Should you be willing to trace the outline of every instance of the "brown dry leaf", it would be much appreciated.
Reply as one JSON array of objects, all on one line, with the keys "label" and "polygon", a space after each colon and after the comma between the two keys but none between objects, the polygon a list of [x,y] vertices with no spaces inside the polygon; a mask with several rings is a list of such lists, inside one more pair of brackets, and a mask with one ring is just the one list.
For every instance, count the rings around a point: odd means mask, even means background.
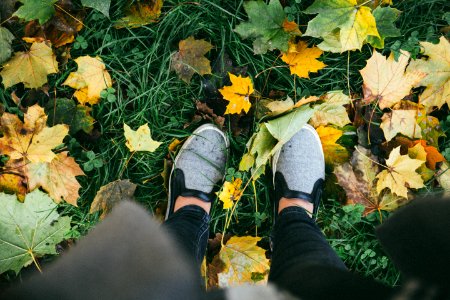
[{"label": "brown dry leaf", "polygon": [[295,74],[301,78],[309,78],[309,72],[316,72],[322,69],[326,66],[323,62],[316,60],[321,56],[323,51],[316,47],[308,48],[307,43],[303,41],[299,41],[298,44],[289,43],[289,49],[287,53],[283,53],[282,58],[281,56],[282,61],[288,64],[290,68],[291,74]]},{"label": "brown dry leaf", "polygon": [[59,72],[58,71],[58,62],[56,61],[56,57],[53,53],[51,46],[49,46],[44,42],[33,42],[28,52],[16,52],[14,56],[3,65],[3,69],[0,73],[3,80],[3,84],[6,89],[18,83],[24,83],[25,88],[38,88],[47,83],[47,75]]},{"label": "brown dry leaf", "polygon": [[41,26],[37,20],[31,21],[25,26],[24,33],[25,37],[41,37],[50,41],[55,48],[74,42],[75,36],[83,27],[84,11],[75,12],[70,2],[60,2],[56,7],[56,13],[50,20]]},{"label": "brown dry leaf", "polygon": [[0,140],[0,154],[9,156],[11,160],[23,160],[24,163],[31,162],[37,163],[46,162],[51,162],[56,156],[51,150],[62,143],[69,130],[67,125],[58,125],[51,127],[45,127],[47,119],[43,109],[37,104],[30,107],[24,116],[24,124],[15,114],[4,113],[0,119],[1,127],[4,136]]},{"label": "brown dry leaf", "polygon": [[200,40],[196,40],[191,36],[187,39],[179,41],[179,51],[175,53],[171,56],[171,70],[175,71],[179,77],[181,79],[187,83],[189,83],[192,77],[196,73],[202,75],[211,74],[211,69],[210,62],[204,55],[214,47],[210,43],[202,39]]},{"label": "brown dry leaf", "polygon": [[397,103],[410,93],[412,87],[416,85],[425,77],[426,73],[417,71],[409,71],[405,73],[405,69],[409,60],[409,53],[403,50],[397,62],[396,60],[395,62],[393,52],[387,59],[382,55],[376,51],[374,51],[372,56],[367,62],[367,66],[360,71],[364,81],[363,88],[365,102],[370,103],[376,101],[381,109],[390,107]]},{"label": "brown dry leaf", "polygon": [[104,219],[107,214],[111,212],[112,208],[119,202],[123,200],[128,200],[133,199],[134,192],[137,186],[129,180],[119,180],[111,182],[101,187],[97,193],[91,205],[89,213],[93,213],[97,211],[102,210],[102,214],[100,215],[100,219]]},{"label": "brown dry leaf", "polygon": [[56,154],[58,155],[50,162],[34,163],[27,164],[25,167],[25,173],[28,178],[29,190],[41,187],[48,192],[51,198],[58,204],[63,199],[68,203],[74,206],[77,206],[77,200],[79,197],[78,191],[81,186],[76,179],[75,176],[85,175],[79,166],[72,157],[69,157],[67,151]]},{"label": "brown dry leaf", "polygon": [[225,118],[214,113],[213,109],[208,106],[206,102],[202,102],[198,100],[196,100],[195,105],[196,103],[196,107],[197,111],[194,117],[195,120],[196,117],[201,119],[211,121],[213,122],[221,128],[223,128],[225,120]]},{"label": "brown dry leaf", "polygon": [[74,95],[81,104],[84,105],[88,103],[92,105],[97,104],[100,100],[100,94],[103,90],[112,86],[112,81],[110,75],[106,69],[101,57],[82,56],[84,57],[78,57],[75,61],[78,65],[78,70],[75,72],[71,72],[63,85],[67,85],[77,90]]},{"label": "brown dry leaf", "polygon": [[[226,244],[222,246],[218,256],[223,263],[223,271],[218,274],[218,283],[219,287],[223,287],[234,286],[245,283],[259,284],[263,284],[267,283],[267,279],[270,266],[269,265],[269,261],[265,255],[265,250],[255,244],[262,239],[259,237],[243,236],[245,237],[231,237]],[[258,277],[258,281],[253,280]],[[254,275],[260,275],[260,277]]]},{"label": "brown dry leaf", "polygon": [[127,27],[130,28],[135,28],[139,27],[156,22],[157,22],[160,15],[163,3],[163,0],[137,0],[130,7],[127,12],[125,17],[124,17],[115,23],[114,27],[118,29]]},{"label": "brown dry leaf", "polygon": [[320,126],[316,129],[321,140],[326,162],[327,164],[334,165],[347,161],[349,155],[347,150],[342,146],[336,143],[336,142],[344,133],[340,130],[332,127]]},{"label": "brown dry leaf", "polygon": [[419,188],[424,187],[423,178],[415,171],[425,162],[417,159],[412,159],[407,155],[400,155],[400,146],[394,149],[393,149],[386,161],[387,169],[380,172],[377,176],[378,179],[377,184],[377,193],[379,194],[386,188],[390,189],[392,193],[402,197],[407,198],[408,188]]},{"label": "brown dry leaf", "polygon": [[384,133],[386,140],[389,141],[395,137],[396,135],[400,133],[410,138],[422,138],[421,129],[417,122],[417,110],[392,110],[391,112],[385,113],[382,117],[382,122],[380,126]]},{"label": "brown dry leaf", "polygon": [[334,173],[336,175],[339,185],[343,187],[346,192],[347,198],[347,204],[362,204],[365,208],[364,215],[380,210],[391,211],[406,203],[407,199],[386,192],[379,196],[376,190],[375,179],[379,169],[377,158],[371,154],[371,151],[360,146],[357,146],[352,156],[351,163],[346,163],[335,168]]}]

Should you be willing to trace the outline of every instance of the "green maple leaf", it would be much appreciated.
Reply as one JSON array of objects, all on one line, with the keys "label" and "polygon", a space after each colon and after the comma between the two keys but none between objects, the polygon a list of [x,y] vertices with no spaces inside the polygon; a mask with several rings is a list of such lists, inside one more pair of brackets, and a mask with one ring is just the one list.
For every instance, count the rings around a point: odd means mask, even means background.
[{"label": "green maple leaf", "polygon": [[372,36],[367,36],[367,42],[371,44],[373,47],[381,49],[384,48],[384,42],[385,38],[390,37],[395,37],[400,35],[401,33],[399,29],[395,27],[395,22],[399,16],[401,12],[395,8],[387,7],[377,7],[373,12],[373,16],[375,17],[377,29],[379,33],[380,37]]},{"label": "green maple leaf", "polygon": [[[293,35],[297,35],[301,34],[298,30],[292,29],[297,25],[293,23],[288,24],[286,15],[279,1],[280,0],[271,0],[267,6],[263,1],[253,1],[244,3],[244,8],[249,18],[248,22],[239,24],[234,30],[243,38],[254,38],[253,46],[255,54],[263,54],[274,49],[278,49],[282,51],[287,51],[289,38]],[[295,26],[289,28],[288,26]]]},{"label": "green maple leaf", "polygon": [[38,20],[40,24],[44,24],[47,21],[54,15],[55,11],[54,4],[59,0],[18,0],[24,4],[12,15],[14,15],[27,21]]},{"label": "green maple leaf", "polygon": [[56,209],[56,205],[48,195],[38,190],[34,191],[26,195],[24,203],[18,201],[15,195],[11,195],[0,193],[0,274],[8,270],[12,270],[18,273],[22,267],[29,265],[33,262],[38,266],[36,258],[48,254],[57,254],[55,246],[64,239],[65,234],[70,230],[71,217],[60,217]]},{"label": "green maple leaf", "polygon": [[109,12],[111,1],[112,0],[81,0],[81,4],[85,7],[89,7],[97,10],[107,17],[109,18]]},{"label": "green maple leaf", "polygon": [[[304,11],[308,14],[319,14],[309,22],[305,35],[324,38],[327,48],[336,48],[336,38],[341,46],[337,48],[342,52],[350,50],[360,49],[368,36],[380,37],[376,25],[375,19],[369,7],[358,5],[356,0],[317,0]],[[319,48],[323,50],[320,44]]]},{"label": "green maple leaf", "polygon": [[74,134],[81,130],[89,134],[93,131],[93,124],[95,120],[90,115],[91,108],[83,105],[78,105],[72,100],[61,98],[56,100],[56,104],[50,101],[46,107],[46,111],[48,115],[48,119],[47,123],[51,126],[55,124],[65,124],[69,125],[69,133]]},{"label": "green maple leaf", "polygon": [[14,35],[7,29],[3,27],[0,27],[0,64],[4,63],[4,62],[10,58],[12,52],[11,43],[14,38]]}]

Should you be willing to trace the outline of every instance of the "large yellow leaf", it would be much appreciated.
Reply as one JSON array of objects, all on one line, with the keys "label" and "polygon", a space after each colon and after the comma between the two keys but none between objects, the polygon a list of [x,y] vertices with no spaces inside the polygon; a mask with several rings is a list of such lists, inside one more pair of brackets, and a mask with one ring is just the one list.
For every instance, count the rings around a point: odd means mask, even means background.
[{"label": "large yellow leaf", "polygon": [[393,138],[399,133],[411,138],[421,138],[421,130],[420,126],[416,123],[417,117],[417,110],[392,110],[391,112],[385,113],[382,117],[382,122],[380,126],[384,133],[386,140],[389,141]]},{"label": "large yellow leaf", "polygon": [[[244,237],[231,237],[225,245],[223,245],[218,255],[224,266],[224,270],[218,274],[219,287],[224,287],[233,286],[245,283],[256,283],[265,284],[267,281],[267,277],[270,266],[269,265],[269,261],[265,255],[265,250],[255,244],[262,238],[256,237],[246,236]],[[259,278],[259,281],[255,281],[254,278]]]},{"label": "large yellow leaf", "polygon": [[57,203],[61,202],[62,199],[71,204],[77,207],[77,200],[79,196],[78,191],[81,186],[76,180],[75,176],[85,175],[73,158],[68,156],[68,151],[56,154],[58,155],[50,162],[34,163],[27,164],[25,167],[25,172],[28,178],[29,189],[32,190],[36,188],[41,187],[48,192],[52,199]]},{"label": "large yellow leaf", "polygon": [[377,176],[378,179],[377,184],[377,191],[379,194],[386,188],[390,189],[392,193],[402,197],[407,198],[408,188],[420,188],[424,186],[422,177],[415,171],[425,162],[422,160],[416,159],[412,159],[407,155],[400,155],[400,146],[391,151],[389,157],[386,161],[387,169],[380,172]]},{"label": "large yellow leaf", "polygon": [[171,69],[175,71],[181,79],[187,83],[189,83],[192,77],[196,73],[202,75],[211,74],[211,69],[210,62],[204,55],[214,47],[210,43],[202,39],[196,40],[191,36],[187,39],[179,41],[179,51],[175,53],[171,56]]},{"label": "large yellow leaf", "polygon": [[345,162],[348,158],[349,155],[347,150],[342,146],[336,143],[336,142],[344,133],[340,130],[332,127],[320,126],[316,129],[321,141],[326,163],[331,165]]},{"label": "large yellow leaf", "polygon": [[288,52],[283,54],[281,58],[284,62],[288,64],[290,68],[291,74],[294,74],[302,78],[309,78],[309,72],[316,72],[322,69],[326,66],[323,62],[316,60],[321,56],[323,51],[316,47],[308,48],[307,42],[300,41],[296,44],[290,43]]},{"label": "large yellow leaf", "polygon": [[252,82],[250,77],[235,76],[234,74],[229,73],[230,80],[232,84],[231,86],[226,86],[219,90],[222,95],[224,99],[230,102],[227,106],[225,114],[239,114],[243,109],[246,113],[250,110],[251,104],[249,98],[254,91]]},{"label": "large yellow leaf", "polygon": [[45,42],[34,42],[28,52],[16,52],[13,58],[12,58],[3,65],[3,69],[0,73],[3,79],[3,83],[6,89],[7,88],[22,82],[26,88],[38,88],[47,83],[47,75],[58,72],[58,64],[51,48],[52,47],[47,46]]},{"label": "large yellow leaf", "polygon": [[395,61],[392,52],[388,59],[376,51],[374,51],[372,56],[367,62],[367,66],[360,71],[364,81],[363,88],[364,96],[364,100],[368,103],[376,101],[382,109],[390,107],[397,103],[410,93],[411,88],[419,83],[426,73],[418,71],[411,71],[405,73],[405,69],[408,63],[409,57],[409,53],[405,51],[402,51],[398,61]]},{"label": "large yellow leaf", "polygon": [[31,162],[35,163],[52,161],[56,156],[51,150],[62,143],[64,138],[68,133],[68,125],[58,125],[51,127],[45,127],[47,117],[44,112],[43,108],[36,104],[30,107],[24,117],[24,122],[23,124],[15,114],[4,113],[0,119],[1,125],[1,129],[4,135],[0,140],[0,153],[3,155],[8,155],[12,160],[23,159],[24,163]]},{"label": "large yellow leaf", "polygon": [[161,144],[161,142],[155,141],[151,138],[151,133],[148,124],[145,124],[139,127],[136,131],[132,130],[129,126],[124,123],[124,133],[126,140],[126,145],[131,152],[138,151],[145,151],[154,152]]},{"label": "large yellow leaf", "polygon": [[344,105],[350,104],[351,100],[350,97],[342,93],[342,91],[333,91],[329,92],[320,99],[325,102],[315,107],[316,111],[310,121],[311,125],[315,127],[322,125],[332,124],[337,126],[342,127],[351,122],[348,116],[348,114]]},{"label": "large yellow leaf", "polygon": [[427,107],[437,106],[439,108],[446,102],[450,108],[450,44],[444,36],[441,36],[439,44],[434,44],[427,42],[422,42],[420,43],[424,50],[424,55],[428,56],[428,59],[419,59],[412,61],[408,67],[408,71],[413,72],[422,72],[427,74],[416,86],[426,86],[426,88],[419,98],[421,104]]},{"label": "large yellow leaf", "polygon": [[[305,36],[321,37],[325,39],[325,43],[328,43],[326,38],[333,35],[337,38],[338,46],[336,50],[342,52],[350,50],[360,49],[368,36],[380,37],[376,25],[375,19],[371,12],[371,8],[358,4],[356,0],[316,0],[311,6],[306,9],[305,13],[310,14],[318,14],[314,19],[309,22]],[[320,43],[319,48],[323,49]],[[336,46],[336,41],[332,43]]]},{"label": "large yellow leaf", "polygon": [[110,75],[106,69],[104,64],[100,57],[83,56],[74,60],[78,65],[78,70],[69,74],[69,76],[63,84],[63,85],[67,85],[77,90],[74,95],[81,104],[97,104],[100,99],[100,93],[105,89],[112,86],[112,81]]}]

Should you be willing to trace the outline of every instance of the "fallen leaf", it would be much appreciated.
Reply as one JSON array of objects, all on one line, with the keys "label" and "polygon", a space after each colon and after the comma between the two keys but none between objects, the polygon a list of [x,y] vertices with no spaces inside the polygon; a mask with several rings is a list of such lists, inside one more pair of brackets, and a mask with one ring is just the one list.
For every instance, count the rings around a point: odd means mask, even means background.
[{"label": "fallen leaf", "polygon": [[211,121],[213,122],[221,128],[223,128],[225,120],[225,118],[214,113],[213,109],[208,106],[206,102],[202,102],[197,100],[195,104],[196,104],[196,107],[197,111],[195,116],[193,117],[200,116],[201,119]]},{"label": "fallen leaf", "polygon": [[450,108],[450,44],[444,36],[441,37],[438,44],[435,44],[427,42],[420,42],[420,44],[424,50],[423,54],[429,57],[426,59],[420,59],[414,60],[409,64],[408,69],[409,72],[419,72],[427,74],[420,82],[416,82],[414,86],[425,86],[426,88],[419,98],[420,103],[425,106],[430,108],[436,106],[439,108],[446,103]]},{"label": "fallen leaf", "polygon": [[0,191],[10,194],[16,194],[19,200],[19,201],[23,201],[26,193],[27,193],[27,187],[26,178],[21,174],[19,170],[12,169],[7,165],[2,168],[2,172],[0,174]]},{"label": "fallen leaf", "polygon": [[365,208],[363,215],[367,215],[373,212],[382,210],[387,211],[392,211],[407,203],[407,199],[394,195],[386,191],[379,195],[376,190],[376,185],[375,183],[376,175],[379,171],[378,162],[377,158],[371,153],[371,151],[360,146],[357,146],[351,158],[351,164],[347,163],[337,166],[334,170],[334,174],[336,175],[339,185],[343,187],[347,196],[347,204],[362,204]]},{"label": "fallen leaf", "polygon": [[250,95],[254,92],[253,85],[250,77],[235,76],[234,74],[229,73],[230,80],[232,84],[231,86],[225,86],[221,89],[218,90],[222,95],[224,99],[230,102],[227,106],[225,114],[239,114],[243,110],[246,114],[250,110],[251,104],[249,99]]},{"label": "fallen leaf", "polygon": [[97,104],[100,100],[100,95],[103,90],[112,86],[112,81],[110,75],[106,69],[104,64],[100,57],[83,56],[75,59],[79,69],[75,72],[71,72],[63,84],[63,85],[67,85],[77,90],[74,95],[81,104],[84,105],[88,103],[92,105]]},{"label": "fallen leaf", "polygon": [[9,156],[13,160],[24,160],[25,163],[29,161],[34,163],[47,162],[51,162],[56,156],[52,149],[62,144],[64,138],[69,132],[68,126],[64,125],[58,125],[51,127],[45,127],[47,117],[41,107],[37,104],[28,108],[27,112],[24,116],[24,124],[15,114],[4,113],[0,120],[1,128],[3,136],[0,140],[0,154]]},{"label": "fallen leaf", "polygon": [[67,151],[56,154],[58,155],[50,162],[30,163],[25,166],[25,173],[28,178],[28,183],[30,191],[41,186],[52,198],[56,203],[60,203],[63,199],[68,203],[76,207],[79,196],[78,191],[81,186],[77,181],[75,176],[85,175],[79,166],[72,157],[69,157]]},{"label": "fallen leaf", "polygon": [[426,166],[432,170],[436,170],[436,165],[437,163],[445,161],[445,160],[444,156],[440,153],[436,147],[427,145],[427,142],[423,140],[419,140],[412,142],[416,145],[419,144],[423,147],[425,152],[426,152]]},{"label": "fallen leaf", "polygon": [[262,1],[250,1],[244,2],[243,6],[248,16],[249,20],[236,26],[235,31],[244,39],[250,38],[254,39],[253,44],[254,54],[263,54],[274,49],[278,49],[284,52],[288,50],[288,42],[291,36],[299,35],[299,32],[295,26],[292,22],[287,21],[287,17],[279,0],[270,0],[269,4],[266,4]]},{"label": "fallen leaf", "polygon": [[281,60],[288,64],[290,68],[291,74],[295,74],[301,78],[309,78],[309,72],[316,72],[322,69],[326,66],[323,62],[316,60],[321,56],[323,51],[316,47],[308,48],[307,43],[303,41],[299,41],[296,45],[294,44],[292,45],[290,44],[288,52],[283,53]]},{"label": "fallen leaf", "polygon": [[187,39],[179,41],[179,51],[175,53],[171,56],[171,70],[174,70],[180,78],[187,83],[189,83],[193,75],[197,73],[202,76],[207,74],[211,74],[211,69],[210,62],[204,55],[214,47],[210,43],[202,39],[200,40],[196,40],[191,36]]},{"label": "fallen leaf", "polygon": [[178,149],[179,149],[183,142],[178,139],[175,139],[169,144],[168,149],[169,153],[175,154]]},{"label": "fallen leaf", "polygon": [[407,155],[400,155],[400,146],[394,149],[393,149],[386,161],[387,169],[380,172],[377,176],[377,193],[379,194],[386,188],[390,189],[392,193],[402,197],[407,198],[408,187],[417,189],[423,187],[424,187],[423,181],[420,175],[415,171],[425,162],[417,159],[412,159]]},{"label": "fallen leaf", "polygon": [[31,21],[25,26],[24,33],[25,37],[40,37],[51,42],[54,47],[57,48],[73,42],[75,38],[75,36],[83,27],[84,11],[76,11],[70,2],[60,2],[57,6],[55,15],[47,22],[42,25],[35,21]]},{"label": "fallen leaf", "polygon": [[450,165],[448,162],[444,162],[439,168],[437,173],[436,174],[436,178],[439,183],[444,190],[450,191]]},{"label": "fallen leaf", "polygon": [[43,24],[49,20],[55,12],[54,4],[59,0],[19,0],[23,5],[19,7],[19,8],[13,15],[23,19],[27,21],[35,20],[35,19],[39,20],[39,24]]},{"label": "fallen leaf", "polygon": [[133,199],[134,194],[137,186],[129,180],[117,180],[109,183],[105,185],[100,188],[91,204],[89,214],[102,210],[102,214],[100,215],[100,219],[104,219],[112,210],[115,205],[121,201]]},{"label": "fallen leaf", "polygon": [[[262,239],[258,237],[244,236],[246,237],[231,237],[225,245],[223,245],[218,255],[223,264],[223,271],[218,274],[218,285],[222,288],[246,283],[257,284],[263,284],[267,283],[267,279],[270,266],[269,265],[269,261],[265,255],[265,250],[255,244]],[[255,282],[254,277],[255,273],[263,275],[261,279]]]},{"label": "fallen leaf", "polygon": [[393,52],[387,59],[382,55],[376,51],[374,51],[372,56],[367,62],[367,66],[360,71],[364,81],[363,88],[365,102],[370,103],[376,101],[381,109],[388,108],[392,106],[400,101],[409,94],[413,86],[415,86],[426,74],[422,72],[415,71],[405,72],[406,65],[408,64],[409,58],[409,53],[403,50],[397,62],[396,60],[395,62]]},{"label": "fallen leaf", "polygon": [[11,43],[14,39],[15,38],[13,34],[7,29],[3,27],[0,26],[0,64],[2,64],[10,58],[12,51]]},{"label": "fallen leaf", "polygon": [[373,14],[379,35],[379,37],[369,35],[366,41],[376,48],[383,49],[384,45],[385,38],[390,37],[396,37],[401,35],[401,31],[395,27],[395,22],[398,18],[401,12],[398,10],[389,6],[385,7],[378,6],[374,9]]},{"label": "fallen leaf", "polygon": [[286,100],[275,101],[271,101],[266,103],[265,104],[264,101],[259,102],[262,104],[270,110],[270,112],[266,112],[265,114],[272,117],[280,115],[306,104],[320,100],[318,99],[320,98],[315,96],[311,96],[306,98],[305,97],[301,99],[295,103],[293,101],[290,97],[287,97]]},{"label": "fallen leaf", "polygon": [[310,124],[315,127],[322,125],[332,124],[337,126],[342,127],[351,122],[349,118],[345,107],[343,106],[351,103],[350,97],[342,93],[342,91],[331,91],[319,99],[325,102],[317,106],[315,106],[316,110],[310,121]]},{"label": "fallen leaf", "polygon": [[251,157],[247,157],[246,159],[254,161],[254,165],[252,171],[253,179],[256,180],[258,176],[257,177],[256,173],[260,174],[264,174],[264,167],[271,155],[271,153],[277,142],[277,141],[270,133],[267,128],[265,123],[261,124],[259,129],[252,137],[249,141],[247,145],[248,153]]},{"label": "fallen leaf", "polygon": [[76,133],[81,130],[88,134],[92,133],[93,127],[95,121],[90,114],[91,108],[82,105],[78,105],[72,100],[64,98],[55,99],[55,104],[51,100],[47,105],[46,110],[48,114],[48,119],[47,123],[50,125],[61,124],[67,124],[69,127],[69,133],[72,135]]},{"label": "fallen leaf", "polygon": [[417,117],[417,110],[392,110],[391,112],[385,113],[382,117],[382,122],[380,126],[384,133],[386,140],[389,141],[393,138],[400,133],[408,137],[413,138],[421,138],[421,130],[420,126],[416,123]]},{"label": "fallen leaf", "polygon": [[95,9],[100,12],[104,15],[109,18],[109,12],[111,1],[112,0],[81,0],[81,4],[85,7],[89,7]]},{"label": "fallen leaf", "polygon": [[[427,153],[424,148],[420,143],[418,143],[414,146],[409,148],[408,151],[408,156],[413,159],[417,159],[426,162],[427,158]],[[428,182],[432,177],[433,179],[434,171],[430,169],[424,164],[423,164],[415,171],[419,174],[420,174],[424,182]]]},{"label": "fallen leaf", "polygon": [[[358,4],[356,0],[337,0],[333,1],[323,0],[316,0],[313,4],[306,9],[303,13],[310,14],[319,14],[309,22],[305,36],[320,37],[325,39],[331,35],[338,36],[340,52],[351,50],[360,49],[368,36],[380,37],[376,25],[375,19],[369,7]],[[322,48],[319,43],[319,48]]]},{"label": "fallen leaf", "polygon": [[151,134],[150,129],[147,123],[141,126],[134,132],[128,125],[124,123],[124,133],[126,141],[126,145],[131,152],[138,151],[143,151],[154,152],[161,144],[161,142],[155,141],[151,138]]},{"label": "fallen leaf", "polygon": [[39,269],[37,258],[50,254],[57,254],[56,249],[56,245],[62,241],[65,235],[70,229],[71,218],[66,216],[61,218],[57,211],[57,205],[44,193],[38,190],[26,195],[24,203],[17,201],[15,196],[0,193],[0,219],[2,222],[0,234],[0,274],[8,270],[12,270],[17,274],[25,266],[27,266],[34,262]]},{"label": "fallen leaf", "polygon": [[349,154],[347,150],[342,146],[336,143],[338,139],[342,137],[344,131],[327,126],[319,126],[316,130],[321,140],[326,163],[332,165],[336,165],[344,162],[348,160]]},{"label": "fallen leaf", "polygon": [[47,75],[59,72],[58,71],[58,64],[51,48],[52,47],[47,46],[45,42],[33,42],[28,52],[16,52],[12,58],[3,65],[3,69],[0,73],[3,79],[3,84],[5,88],[7,88],[22,82],[26,88],[38,88],[47,83]]},{"label": "fallen leaf", "polygon": [[439,119],[433,116],[428,115],[423,111],[419,111],[418,115],[417,122],[421,128],[422,132],[422,139],[426,140],[428,144],[429,144],[435,147],[438,147],[439,138],[445,136],[445,134],[440,123]]},{"label": "fallen leaf", "polygon": [[241,187],[242,183],[242,179],[240,178],[235,178],[232,182],[226,181],[224,183],[221,190],[218,194],[218,199],[223,202],[223,209],[228,210],[226,209],[231,209],[235,201],[237,201],[241,198],[242,194],[242,189]]},{"label": "fallen leaf", "polygon": [[163,3],[163,0],[136,0],[130,7],[126,12],[126,16],[121,19],[115,23],[114,27],[118,29],[127,27],[130,28],[137,28],[149,24],[156,22],[160,16]]}]

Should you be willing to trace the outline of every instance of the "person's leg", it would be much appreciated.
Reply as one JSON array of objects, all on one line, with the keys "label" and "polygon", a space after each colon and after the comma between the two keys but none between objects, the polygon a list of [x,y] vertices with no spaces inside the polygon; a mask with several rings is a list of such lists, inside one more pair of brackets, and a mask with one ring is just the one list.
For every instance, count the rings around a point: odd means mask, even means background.
[{"label": "person's leg", "polygon": [[168,230],[176,241],[193,260],[197,266],[201,265],[206,249],[209,230],[209,212],[212,201],[216,198],[215,193],[224,176],[227,157],[228,139],[218,128],[209,123],[198,128],[184,144],[180,150],[174,161],[174,166],[170,176],[169,199],[165,222],[163,226]]},{"label": "person's leg", "polygon": [[292,267],[297,269],[302,266],[313,265],[327,266],[346,271],[345,265],[328,243],[314,220],[319,206],[325,172],[324,173],[325,164],[320,139],[312,126],[307,125],[288,142],[283,147],[280,152],[275,155],[273,164],[275,191],[275,224],[271,235],[272,255],[272,261],[269,280],[283,287],[286,280],[295,280],[295,278],[285,278],[285,274],[292,273]]}]

